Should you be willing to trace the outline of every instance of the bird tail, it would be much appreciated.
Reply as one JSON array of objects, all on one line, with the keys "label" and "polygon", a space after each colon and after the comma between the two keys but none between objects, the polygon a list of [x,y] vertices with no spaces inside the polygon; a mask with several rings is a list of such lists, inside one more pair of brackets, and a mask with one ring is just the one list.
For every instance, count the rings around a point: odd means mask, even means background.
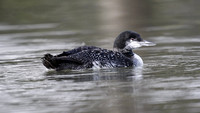
[{"label": "bird tail", "polygon": [[48,53],[44,55],[45,56],[41,58],[42,60],[43,65],[47,68],[50,69],[56,69],[57,66],[53,58],[54,58],[54,56]]}]

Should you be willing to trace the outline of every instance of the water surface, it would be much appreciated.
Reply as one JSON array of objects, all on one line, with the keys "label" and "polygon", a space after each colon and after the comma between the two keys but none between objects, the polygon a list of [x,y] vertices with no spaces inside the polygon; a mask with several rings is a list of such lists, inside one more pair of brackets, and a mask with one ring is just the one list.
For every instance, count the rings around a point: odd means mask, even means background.
[{"label": "water surface", "polygon": [[[112,0],[108,1],[104,0],[98,1],[88,0],[82,1],[64,0],[56,1],[52,0],[34,1],[20,0],[22,1],[6,0],[1,0],[0,5],[0,66],[0,89],[1,113],[53,113],[57,112],[70,113],[151,113],[198,113],[200,110],[200,56],[200,21],[199,5],[200,1],[196,0],[165,0],[161,1],[157,0],[126,0],[122,1],[118,0]],[[104,48],[111,49],[114,40],[117,35],[124,30],[134,30],[141,34],[144,39],[151,41],[157,44],[155,47],[145,47],[133,50],[143,58],[145,64],[142,70],[127,68],[91,70],[68,70],[60,72],[45,69],[41,62],[41,57],[46,53],[58,54],[64,51],[83,45],[92,45]]]}]

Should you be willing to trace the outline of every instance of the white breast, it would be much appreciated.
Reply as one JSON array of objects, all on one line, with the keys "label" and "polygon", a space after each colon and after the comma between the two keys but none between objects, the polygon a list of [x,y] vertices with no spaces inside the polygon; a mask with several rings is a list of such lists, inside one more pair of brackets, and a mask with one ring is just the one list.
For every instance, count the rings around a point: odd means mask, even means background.
[{"label": "white breast", "polygon": [[134,53],[133,62],[136,67],[142,67],[143,66],[143,62],[142,58],[138,55]]}]

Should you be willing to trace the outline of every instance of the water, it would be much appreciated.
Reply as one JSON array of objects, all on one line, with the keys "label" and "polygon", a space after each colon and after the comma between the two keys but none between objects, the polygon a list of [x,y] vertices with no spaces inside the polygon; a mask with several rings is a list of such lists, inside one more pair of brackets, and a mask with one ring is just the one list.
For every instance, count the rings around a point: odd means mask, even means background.
[{"label": "water", "polygon": [[[1,64],[0,73],[0,105],[2,113],[53,113],[57,112],[70,113],[159,113],[198,113],[200,110],[200,59],[200,20],[199,5],[200,1],[196,0],[165,0],[161,1],[157,0],[128,0],[118,1],[112,0],[108,1],[104,0],[98,1],[88,0],[80,1],[64,0],[56,1],[52,0],[34,1],[21,0],[20,2],[12,0],[1,0],[0,4],[0,66]],[[134,30],[140,33],[143,38],[158,44],[153,47],[143,47],[134,51],[143,58],[145,64],[141,72],[130,68],[111,69],[67,71],[59,72],[45,69],[41,62],[40,58],[46,53],[58,54],[65,50],[68,50],[83,45],[92,45],[104,48],[111,49],[115,37],[124,30]]]}]

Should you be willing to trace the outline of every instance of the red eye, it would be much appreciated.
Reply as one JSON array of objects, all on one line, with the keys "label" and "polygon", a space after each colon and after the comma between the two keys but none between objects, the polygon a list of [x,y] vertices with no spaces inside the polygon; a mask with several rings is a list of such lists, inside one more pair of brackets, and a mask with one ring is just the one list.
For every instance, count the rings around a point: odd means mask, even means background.
[{"label": "red eye", "polygon": [[137,39],[134,38],[129,39],[133,41]]}]

